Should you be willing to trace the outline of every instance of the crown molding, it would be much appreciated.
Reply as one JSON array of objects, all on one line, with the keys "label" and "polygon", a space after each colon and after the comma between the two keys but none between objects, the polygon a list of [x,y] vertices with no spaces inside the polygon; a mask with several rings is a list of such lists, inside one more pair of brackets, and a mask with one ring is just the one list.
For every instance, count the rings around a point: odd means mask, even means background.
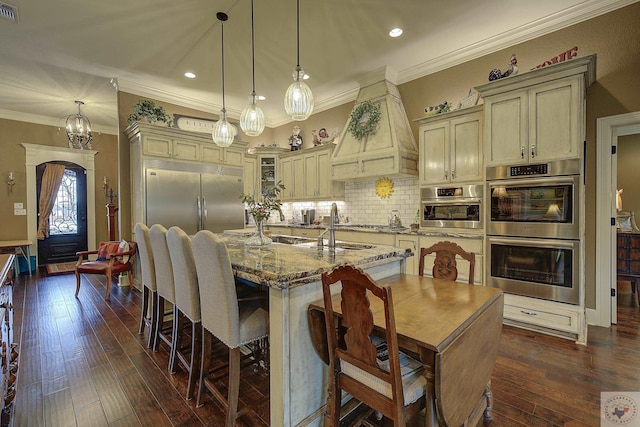
[{"label": "crown molding", "polygon": [[[4,119],[24,122],[50,126],[62,129],[65,127],[64,122],[65,118],[38,115],[3,109],[0,109],[0,118]],[[92,125],[92,132],[113,135],[118,135],[118,127],[99,125]]]}]

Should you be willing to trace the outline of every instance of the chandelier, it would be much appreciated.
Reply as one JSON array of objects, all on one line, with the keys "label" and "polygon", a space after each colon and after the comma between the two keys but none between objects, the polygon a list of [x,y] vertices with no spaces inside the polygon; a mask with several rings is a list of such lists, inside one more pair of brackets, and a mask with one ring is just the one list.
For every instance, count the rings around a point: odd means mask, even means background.
[{"label": "chandelier", "polygon": [[250,104],[242,111],[240,121],[240,126],[244,133],[249,136],[259,136],[263,131],[265,127],[265,120],[263,111],[256,105],[255,78],[255,48],[254,25],[254,0],[251,0],[251,26],[252,48],[252,91],[250,95]]},{"label": "chandelier", "polygon": [[222,114],[220,118],[214,125],[212,131],[212,137],[215,144],[221,147],[226,147],[231,145],[237,133],[235,126],[228,122],[226,114],[225,97],[225,91],[224,87],[225,83],[224,50],[224,22],[228,20],[228,14],[219,11],[216,15],[221,24],[221,36],[222,72],[222,96],[223,106],[221,112]]},{"label": "chandelier", "polygon": [[91,124],[88,118],[82,115],[80,109],[84,102],[77,100],[75,102],[78,106],[78,113],[67,116],[66,121],[66,131],[70,149],[71,148],[82,149],[91,149],[92,147],[93,139],[91,129]]},{"label": "chandelier", "polygon": [[294,81],[287,90],[285,95],[284,104],[286,113],[295,121],[301,121],[307,119],[313,111],[314,101],[313,95],[309,87],[303,81],[305,74],[300,64],[300,23],[299,0],[297,0],[297,63],[293,75]]}]

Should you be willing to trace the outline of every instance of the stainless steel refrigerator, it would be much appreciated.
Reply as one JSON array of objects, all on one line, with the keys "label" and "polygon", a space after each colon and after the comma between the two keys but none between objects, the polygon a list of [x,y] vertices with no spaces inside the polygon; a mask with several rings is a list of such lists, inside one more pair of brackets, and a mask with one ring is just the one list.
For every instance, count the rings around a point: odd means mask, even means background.
[{"label": "stainless steel refrigerator", "polygon": [[178,226],[191,236],[200,230],[206,229],[216,233],[229,229],[244,228],[244,206],[239,197],[243,190],[243,168],[170,162],[158,162],[157,167],[149,167],[145,169],[146,225],[161,224],[166,227]]}]

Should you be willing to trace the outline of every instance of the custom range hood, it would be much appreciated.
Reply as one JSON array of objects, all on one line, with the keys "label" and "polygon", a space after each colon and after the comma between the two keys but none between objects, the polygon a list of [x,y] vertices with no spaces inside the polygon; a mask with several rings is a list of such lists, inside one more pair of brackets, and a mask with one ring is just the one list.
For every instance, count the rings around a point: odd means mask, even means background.
[{"label": "custom range hood", "polygon": [[[360,181],[376,179],[383,176],[399,178],[404,177],[416,177],[418,173],[418,149],[396,85],[391,82],[387,68],[385,67],[362,76],[358,81],[360,88],[352,114],[358,116],[361,130],[367,124],[370,116],[362,106],[379,106],[380,118],[373,131],[359,139],[349,130],[351,115],[346,124],[331,158],[331,179],[341,181]],[[364,102],[369,100],[371,104]]]}]

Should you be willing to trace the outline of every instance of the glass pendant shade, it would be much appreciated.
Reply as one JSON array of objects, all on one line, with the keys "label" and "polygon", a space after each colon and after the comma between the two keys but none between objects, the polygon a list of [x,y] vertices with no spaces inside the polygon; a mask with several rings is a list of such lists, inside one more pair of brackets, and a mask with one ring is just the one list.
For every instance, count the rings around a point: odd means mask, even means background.
[{"label": "glass pendant shade", "polygon": [[214,125],[212,131],[212,137],[215,144],[221,147],[227,147],[232,144],[237,133],[237,129],[233,124],[229,123],[226,117],[226,113],[223,109],[221,117]]},{"label": "glass pendant shade", "polygon": [[255,104],[255,95],[251,95],[251,103],[242,111],[240,119],[240,126],[243,132],[248,136],[259,136],[263,131],[265,127],[265,119],[263,111]]},{"label": "glass pendant shade", "polygon": [[78,113],[76,114],[69,115],[66,120],[66,128],[67,136],[70,148],[77,148],[82,149],[86,148],[91,149],[93,140],[91,129],[91,124],[88,118],[82,115],[80,111],[80,106],[84,104],[82,101],[74,101],[78,106]]},{"label": "glass pendant shade", "polygon": [[313,95],[310,89],[303,80],[304,72],[301,67],[297,67],[293,74],[295,82],[290,85],[285,94],[284,104],[286,113],[295,121],[302,121],[307,119],[313,111],[314,101]]}]

